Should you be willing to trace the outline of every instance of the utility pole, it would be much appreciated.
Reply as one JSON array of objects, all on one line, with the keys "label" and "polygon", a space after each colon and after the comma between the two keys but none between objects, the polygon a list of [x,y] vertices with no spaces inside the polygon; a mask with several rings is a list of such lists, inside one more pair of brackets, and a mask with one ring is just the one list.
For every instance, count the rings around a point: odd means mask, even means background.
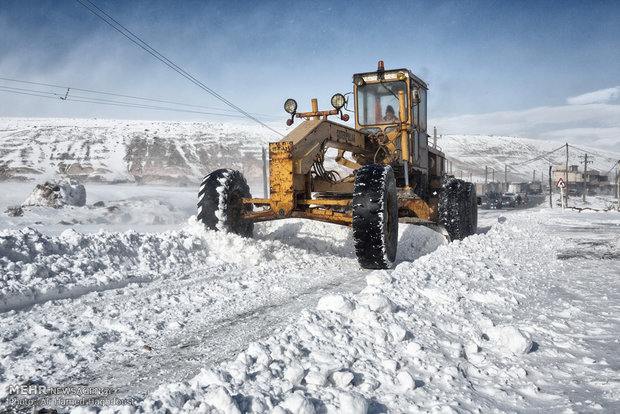
[{"label": "utility pole", "polygon": [[566,190],[564,195],[565,199],[565,203],[568,207],[568,190],[569,186],[568,177],[568,168],[569,156],[568,149],[569,147],[567,142],[566,145],[566,155],[565,172],[565,176]]},{"label": "utility pole", "polygon": [[586,153],[584,157],[584,165],[583,184],[583,194],[582,199],[584,203],[586,201],[587,187],[587,167],[588,163],[592,163],[592,161],[588,161],[588,154]]},{"label": "utility pole", "polygon": [[552,181],[552,167],[550,164],[549,169],[549,198],[550,208],[553,208],[552,199],[553,192]]},{"label": "utility pole", "polygon": [[582,201],[585,202],[586,202],[587,187],[587,163],[588,165],[587,152],[584,157],[584,166],[583,185],[583,196]]},{"label": "utility pole", "polygon": [[618,169],[616,177],[617,192],[618,204],[618,211],[620,211],[620,159],[618,162]]},{"label": "utility pole", "polygon": [[505,192],[508,192],[508,183],[507,176],[508,166],[509,165],[505,164],[505,175],[504,179],[505,187]]},{"label": "utility pole", "polygon": [[433,133],[433,144],[434,148],[437,148],[437,130],[435,125]]},{"label": "utility pole", "polygon": [[532,182],[535,182],[536,172],[537,171],[533,170],[533,175]]}]

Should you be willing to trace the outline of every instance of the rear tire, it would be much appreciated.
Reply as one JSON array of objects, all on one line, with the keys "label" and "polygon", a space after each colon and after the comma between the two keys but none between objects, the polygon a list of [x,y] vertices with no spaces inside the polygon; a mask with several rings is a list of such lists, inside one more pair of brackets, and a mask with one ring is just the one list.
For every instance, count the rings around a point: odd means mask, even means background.
[{"label": "rear tire", "polygon": [[246,237],[251,237],[253,233],[253,222],[242,217],[242,212],[252,212],[252,204],[244,205],[241,198],[252,198],[245,178],[240,172],[229,169],[219,169],[206,176],[202,181],[198,197],[198,212],[197,219],[203,223],[208,229],[234,233]]},{"label": "rear tire", "polygon": [[398,206],[395,177],[391,166],[382,164],[373,164],[360,167],[357,171],[354,186],[353,201],[353,235],[356,253],[360,266],[369,269],[385,269],[390,267],[395,260],[398,240]]},{"label": "rear tire", "polygon": [[469,200],[466,193],[466,183],[462,180],[454,178],[450,178],[445,180],[440,191],[438,204],[439,224],[445,227],[452,240],[461,240],[468,236],[471,229],[469,209]]},{"label": "rear tire", "polygon": [[477,197],[475,184],[469,182],[465,182],[465,188],[467,204],[467,216],[468,220],[467,227],[467,234],[470,235],[476,234],[477,230],[478,210]]}]

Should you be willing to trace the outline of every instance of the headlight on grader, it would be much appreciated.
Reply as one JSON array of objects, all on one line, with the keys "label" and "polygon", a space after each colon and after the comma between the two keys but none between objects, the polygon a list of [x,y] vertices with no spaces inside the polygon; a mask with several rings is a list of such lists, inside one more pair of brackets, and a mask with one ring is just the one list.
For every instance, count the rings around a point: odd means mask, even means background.
[{"label": "headlight on grader", "polygon": [[332,106],[337,110],[339,110],[343,107],[345,103],[345,99],[343,95],[339,93],[332,95],[331,102]]},{"label": "headlight on grader", "polygon": [[287,99],[284,104],[284,108],[287,113],[291,114],[295,114],[297,109],[297,102],[293,99]]}]

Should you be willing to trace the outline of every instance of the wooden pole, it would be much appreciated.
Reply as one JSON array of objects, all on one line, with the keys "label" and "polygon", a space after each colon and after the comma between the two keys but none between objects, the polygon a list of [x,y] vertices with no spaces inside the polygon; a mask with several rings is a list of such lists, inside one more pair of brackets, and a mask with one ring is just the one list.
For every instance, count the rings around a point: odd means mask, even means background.
[{"label": "wooden pole", "polygon": [[549,169],[549,197],[550,208],[553,208],[552,197],[553,193],[552,180],[552,167],[550,164]]},{"label": "wooden pole", "polygon": [[583,194],[582,201],[585,202],[586,202],[587,185],[587,172],[588,156],[586,152],[584,160],[584,167],[583,186]]},{"label": "wooden pole", "polygon": [[617,190],[618,206],[618,211],[620,211],[620,159],[618,162],[618,171],[616,177]]},{"label": "wooden pole", "polygon": [[564,192],[564,195],[566,203],[567,205],[568,197],[568,189],[569,185],[568,176],[568,164],[569,160],[568,143],[566,143],[566,155],[565,172],[565,176],[566,192]]},{"label": "wooden pole", "polygon": [[487,193],[488,191],[488,166],[485,166],[485,188],[484,192]]}]

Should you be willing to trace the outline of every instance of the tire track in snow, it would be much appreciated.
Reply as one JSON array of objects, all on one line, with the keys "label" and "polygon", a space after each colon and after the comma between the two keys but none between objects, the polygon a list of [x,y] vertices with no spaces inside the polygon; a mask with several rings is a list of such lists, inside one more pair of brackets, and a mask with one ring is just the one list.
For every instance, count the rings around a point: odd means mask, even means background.
[{"label": "tire track in snow", "polygon": [[[213,365],[232,358],[251,343],[267,338],[296,320],[301,309],[315,306],[317,301],[327,293],[358,293],[365,285],[364,270],[357,274],[341,283],[333,282],[313,287],[281,301],[271,303],[237,314],[231,315],[221,320],[211,321],[204,325],[198,322],[180,336],[175,336],[154,346],[149,352],[134,352],[122,361],[117,361],[100,369],[94,369],[86,375],[78,377],[75,381],[86,384],[114,384],[118,392],[114,395],[120,398],[128,396],[146,396],[163,383],[186,381],[198,374],[202,368]],[[119,376],[118,362],[122,365],[126,375]],[[151,379],[145,384],[145,378]]]},{"label": "tire track in snow", "polygon": [[[173,371],[189,375],[198,373],[183,365],[194,351],[187,347],[181,360],[177,354],[180,337],[186,339],[185,330],[190,330],[190,338],[204,337],[206,332],[238,333],[235,346],[209,351],[207,344],[202,347],[212,355],[212,360],[229,357],[231,350],[244,346],[255,337],[271,333],[275,327],[289,322],[306,302],[300,299],[350,280],[342,269],[357,268],[355,258],[335,259],[324,251],[342,251],[337,245],[342,243],[346,256],[349,229],[338,227],[316,230],[295,224],[279,223],[275,232],[250,240],[231,235],[209,232],[190,225],[186,232],[169,232],[156,235],[106,233],[97,235],[80,235],[72,231],[59,238],[47,237],[35,231],[11,232],[12,242],[3,246],[21,252],[17,262],[6,264],[25,288],[37,288],[40,280],[54,287],[67,282],[74,284],[73,290],[63,291],[68,298],[51,301],[27,302],[35,296],[21,295],[22,305],[2,314],[5,343],[0,343],[0,351],[9,358],[0,365],[0,398],[6,392],[1,385],[33,381],[53,386],[100,377],[104,384],[106,377],[113,378],[113,384],[133,381],[149,389],[167,381],[167,366],[179,362],[181,366]],[[152,366],[147,373],[156,382],[145,384],[140,367],[132,372],[119,372],[119,365],[136,358],[143,355],[144,367]],[[298,229],[307,234],[330,233],[330,237],[322,242],[318,236],[306,243],[283,244],[279,239],[288,239]],[[111,275],[120,279],[103,285],[110,288],[117,282],[119,288],[106,290],[94,284]],[[157,364],[152,363],[154,353],[143,353],[142,345],[163,350]],[[83,269],[70,265],[81,261],[85,263],[96,256],[100,264]],[[229,324],[237,315],[246,313],[246,328]],[[38,265],[30,278],[20,278],[27,264]],[[70,258],[56,274],[44,271],[66,258]],[[84,281],[91,283],[81,296],[73,295]],[[129,271],[116,265],[131,260]],[[111,246],[116,246],[116,254],[105,256]],[[130,283],[140,276],[149,283]],[[225,342],[222,338],[212,337],[212,343]],[[267,320],[260,316],[265,312],[273,312]],[[78,269],[82,273],[70,275],[72,269]]]}]

